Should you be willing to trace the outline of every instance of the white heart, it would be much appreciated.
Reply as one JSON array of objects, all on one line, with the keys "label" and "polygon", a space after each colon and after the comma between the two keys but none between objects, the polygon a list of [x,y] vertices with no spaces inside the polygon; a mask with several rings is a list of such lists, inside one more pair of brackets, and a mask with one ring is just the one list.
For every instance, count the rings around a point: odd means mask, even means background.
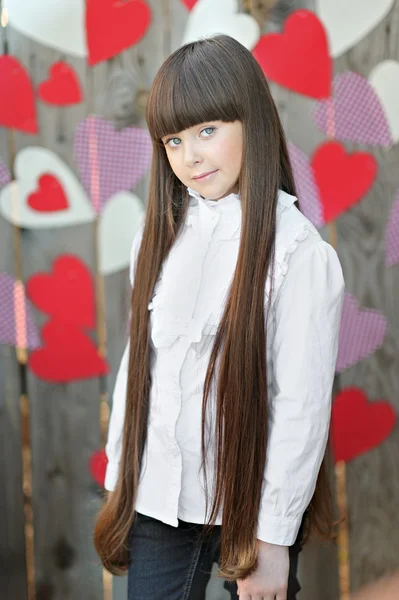
[{"label": "white heart", "polygon": [[[83,188],[72,171],[56,154],[46,148],[30,146],[23,149],[17,154],[14,165],[15,179],[0,190],[0,212],[7,220],[16,225],[27,228],[61,227],[94,221],[95,213]],[[44,174],[48,174],[57,178],[62,186],[68,201],[68,207],[64,210],[49,212],[38,211],[30,207],[27,202],[29,195],[38,190],[38,178]]]},{"label": "white heart", "polygon": [[191,11],[187,23],[183,40],[183,44],[205,37],[220,33],[229,35],[234,38],[250,50],[255,46],[259,39],[260,35],[260,29],[258,24],[252,16],[245,14],[239,14],[239,8],[237,0],[198,0]]},{"label": "white heart", "polygon": [[369,75],[369,81],[377,93],[384,108],[391,131],[392,138],[396,144],[399,140],[399,62],[392,60],[386,60],[376,65]]},{"label": "white heart", "polygon": [[84,26],[85,18],[85,0],[12,0],[7,3],[9,20],[10,25],[20,32],[45,46],[51,47],[65,53],[81,57],[85,57],[87,53],[85,30]]},{"label": "white heart", "polygon": [[377,25],[388,13],[394,4],[394,0],[316,0],[316,10],[317,14],[325,26],[329,40],[330,53],[333,57],[337,57],[355,45],[377,26]]},{"label": "white heart", "polygon": [[99,264],[100,272],[105,275],[121,270],[129,266],[130,260],[130,252],[134,236],[141,224],[145,214],[143,203],[135,194],[128,192],[120,192],[108,201],[101,216],[99,231]]}]

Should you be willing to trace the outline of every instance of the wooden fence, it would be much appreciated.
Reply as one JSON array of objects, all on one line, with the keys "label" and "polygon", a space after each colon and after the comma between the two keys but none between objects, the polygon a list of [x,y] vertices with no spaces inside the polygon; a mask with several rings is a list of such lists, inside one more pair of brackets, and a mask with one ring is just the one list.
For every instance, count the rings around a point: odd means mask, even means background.
[{"label": "wooden fence", "polygon": [[[129,286],[127,270],[97,279],[98,328],[92,339],[105,351],[112,374],[63,385],[50,384],[36,377],[26,366],[26,357],[10,346],[0,345],[0,596],[6,600],[111,600],[110,581],[103,573],[91,541],[94,516],[101,504],[100,492],[88,472],[88,459],[104,442],[105,429],[100,426],[100,417],[106,420],[108,395],[112,390],[125,339],[129,304]],[[9,27],[0,28],[0,51],[14,55],[29,71],[34,87],[47,78],[49,65],[63,57],[75,68],[83,87],[84,102],[61,109],[37,101],[39,132],[36,136],[0,128],[0,157],[12,172],[15,154],[24,147],[38,145],[52,150],[74,170],[73,145],[75,128],[88,114],[102,114],[112,118],[117,125],[143,124],[142,116],[131,109],[139,85],[148,90],[160,63],[180,45],[188,13],[181,0],[147,0],[154,14],[149,34],[137,45],[113,59],[90,68],[83,59],[67,56],[33,41]],[[399,185],[398,146],[389,151],[372,150],[379,163],[378,181],[365,199],[337,221],[337,249],[343,266],[348,291],[355,294],[361,305],[381,309],[389,321],[389,331],[381,350],[347,370],[340,377],[340,387],[355,385],[365,389],[370,400],[384,398],[399,408],[399,374],[398,269],[384,269],[384,234],[389,211]],[[352,589],[399,565],[399,537],[395,533],[399,528],[399,464],[397,457],[399,434],[397,428],[389,440],[377,449],[353,462],[348,468],[348,489],[350,508],[350,556]],[[0,217],[0,270],[26,282],[33,273],[51,271],[53,262],[61,253],[69,252],[79,256],[95,275],[98,270],[97,223],[59,229],[18,229]],[[388,57],[399,61],[399,1],[397,0],[388,17],[352,49],[335,61],[335,72],[350,70],[367,76],[374,65]],[[301,566],[302,600],[338,600],[337,551],[332,545],[311,544],[304,550]],[[272,89],[289,139],[309,156],[324,137],[311,122],[312,101],[272,84]],[[280,2],[264,26],[264,31],[278,29],[289,12],[300,7],[314,8],[312,0],[300,2]],[[219,582],[211,581],[208,596],[227,600],[228,595]],[[126,579],[113,578],[113,599],[125,597]],[[146,176],[134,190],[145,202],[148,182]],[[35,320],[40,326],[47,318],[35,310]],[[332,232],[324,227],[320,232],[329,241]]]}]

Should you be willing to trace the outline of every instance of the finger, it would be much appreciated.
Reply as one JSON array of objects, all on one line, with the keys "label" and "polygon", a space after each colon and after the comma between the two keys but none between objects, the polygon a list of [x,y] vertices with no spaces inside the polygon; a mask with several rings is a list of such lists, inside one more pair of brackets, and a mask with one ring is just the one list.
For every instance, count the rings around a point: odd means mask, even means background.
[{"label": "finger", "polygon": [[287,600],[287,590],[284,590],[280,592],[276,595],[276,600]]}]

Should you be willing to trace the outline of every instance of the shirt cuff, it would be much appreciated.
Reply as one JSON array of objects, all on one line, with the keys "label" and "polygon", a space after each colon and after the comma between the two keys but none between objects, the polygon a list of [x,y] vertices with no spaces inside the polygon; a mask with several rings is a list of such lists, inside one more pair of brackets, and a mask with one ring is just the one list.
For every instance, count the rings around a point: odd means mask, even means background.
[{"label": "shirt cuff", "polygon": [[294,518],[281,517],[272,515],[268,515],[267,517],[262,516],[258,521],[257,537],[259,540],[273,544],[285,546],[290,546],[294,544],[297,538],[300,527],[302,521],[302,517]]},{"label": "shirt cuff", "polygon": [[104,488],[109,491],[113,491],[115,489],[119,472],[119,463],[112,463],[108,462],[106,472],[104,484]]}]

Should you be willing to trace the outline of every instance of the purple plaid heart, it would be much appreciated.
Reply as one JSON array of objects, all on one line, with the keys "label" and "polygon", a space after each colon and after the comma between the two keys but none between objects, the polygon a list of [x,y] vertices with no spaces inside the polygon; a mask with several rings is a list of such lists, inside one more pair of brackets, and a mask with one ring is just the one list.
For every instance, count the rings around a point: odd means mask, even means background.
[{"label": "purple plaid heart", "polygon": [[399,191],[398,189],[396,199],[393,203],[388,221],[386,233],[386,244],[385,263],[387,267],[399,263]]},{"label": "purple plaid heart", "polygon": [[9,274],[2,272],[0,275],[0,344],[4,344],[35,349],[41,346],[38,330],[34,321],[31,305],[26,297],[24,287],[13,279]]},{"label": "purple plaid heart", "polygon": [[317,102],[313,114],[315,125],[330,137],[340,140],[389,147],[394,143],[384,110],[374,89],[366,79],[354,72],[346,72],[335,76],[332,87],[333,91],[332,95],[329,99]]},{"label": "purple plaid heart", "polygon": [[301,210],[306,217],[317,227],[323,226],[324,222],[321,203],[319,199],[319,192],[314,178],[313,171],[308,158],[300,149],[296,147],[293,143],[289,142],[288,147],[291,164],[293,169],[298,198]]},{"label": "purple plaid heart", "polygon": [[336,368],[336,372],[341,372],[376,351],[382,344],[387,331],[387,320],[380,311],[369,309],[365,309],[359,310],[359,304],[356,298],[352,295],[345,293],[340,329],[338,354]]},{"label": "purple plaid heart", "polygon": [[0,188],[2,187],[11,181],[11,176],[9,171],[7,167],[2,161],[0,158]]},{"label": "purple plaid heart", "polygon": [[152,155],[152,144],[148,131],[144,128],[132,126],[119,131],[115,130],[112,122],[95,115],[90,115],[80,123],[76,129],[74,143],[74,154],[78,173],[97,213],[101,212],[105,205],[106,201],[119,192],[133,190],[150,167]]}]

